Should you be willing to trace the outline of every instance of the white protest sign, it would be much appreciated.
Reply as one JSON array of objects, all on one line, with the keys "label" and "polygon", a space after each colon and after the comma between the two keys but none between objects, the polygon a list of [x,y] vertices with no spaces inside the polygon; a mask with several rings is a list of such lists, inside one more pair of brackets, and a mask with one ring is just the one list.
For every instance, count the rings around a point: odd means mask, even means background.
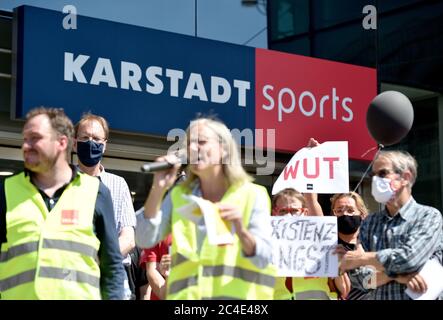
[{"label": "white protest sign", "polygon": [[191,203],[177,209],[180,214],[186,218],[197,224],[199,220],[203,217],[205,223],[209,244],[213,245],[232,244],[234,240],[232,224],[221,219],[220,216],[218,207],[212,202],[193,195],[184,195],[182,196]]},{"label": "white protest sign", "polygon": [[347,141],[323,142],[318,146],[310,148],[303,148],[296,153],[289,162],[284,169],[273,186],[272,193],[273,195],[286,188],[292,188],[304,193],[345,193],[349,192],[348,146]]},{"label": "white protest sign", "polygon": [[277,217],[271,217],[273,254],[273,264],[278,268],[277,276],[282,277],[336,277],[338,274],[338,256],[332,254],[337,244],[338,239],[337,230],[337,218],[334,216],[323,217],[315,216],[281,216]]}]

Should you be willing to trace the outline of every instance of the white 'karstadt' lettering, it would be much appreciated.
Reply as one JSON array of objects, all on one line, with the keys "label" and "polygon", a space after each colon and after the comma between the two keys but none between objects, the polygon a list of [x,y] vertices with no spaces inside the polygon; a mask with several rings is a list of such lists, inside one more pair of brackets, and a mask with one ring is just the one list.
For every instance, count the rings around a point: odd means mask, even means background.
[{"label": "white 'karstadt' lettering", "polygon": [[[179,97],[181,91],[183,99],[197,99],[201,101],[222,104],[227,103],[232,97],[234,91],[237,96],[237,105],[241,107],[247,107],[247,92],[251,89],[251,85],[249,81],[234,79],[231,80],[216,76],[211,76],[205,79],[203,75],[199,73],[191,72],[187,74],[180,70],[165,68],[158,66],[147,66],[144,71],[138,64],[127,61],[119,61],[120,73],[119,84],[117,81],[114,70],[116,64],[109,59],[101,57],[97,58],[93,72],[88,78],[83,69],[87,64],[91,62],[90,56],[81,54],[75,55],[70,52],[64,52],[64,80],[67,81],[95,85],[106,85],[112,88],[118,88],[126,90],[141,91],[145,91],[150,94],[156,95],[161,94],[168,94],[172,97]],[[209,82],[210,88],[204,86]]]}]

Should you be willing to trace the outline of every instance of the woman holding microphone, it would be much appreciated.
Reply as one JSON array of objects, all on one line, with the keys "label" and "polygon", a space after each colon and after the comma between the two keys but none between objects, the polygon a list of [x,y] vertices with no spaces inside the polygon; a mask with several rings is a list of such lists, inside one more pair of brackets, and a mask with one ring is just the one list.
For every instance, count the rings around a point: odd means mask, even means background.
[{"label": "woman holding microphone", "polygon": [[[141,247],[151,247],[164,238],[168,233],[172,233],[172,263],[167,285],[167,299],[244,299],[251,300],[272,299],[275,273],[271,264],[271,253],[270,199],[265,188],[252,183],[251,178],[242,167],[237,145],[230,132],[223,123],[207,118],[200,118],[191,122],[187,132],[187,152],[190,160],[187,169],[186,180],[176,185],[167,193],[168,189],[174,184],[179,164],[174,165],[172,168],[154,173],[153,185],[143,208],[138,212],[136,234],[136,242]],[[232,244],[222,245],[209,245],[206,225],[203,216],[196,223],[179,214],[178,209],[188,204],[187,195],[193,195],[213,202],[221,218],[231,226],[234,240]],[[178,159],[174,156],[169,155],[156,160],[177,163]]]}]

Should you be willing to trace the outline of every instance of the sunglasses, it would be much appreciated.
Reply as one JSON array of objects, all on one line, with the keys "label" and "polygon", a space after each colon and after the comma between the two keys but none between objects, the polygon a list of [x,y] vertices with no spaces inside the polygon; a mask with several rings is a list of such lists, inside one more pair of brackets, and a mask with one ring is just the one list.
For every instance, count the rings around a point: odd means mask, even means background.
[{"label": "sunglasses", "polygon": [[393,170],[386,169],[382,169],[376,172],[372,172],[368,175],[372,178],[373,176],[377,176],[381,178],[384,178],[388,175],[394,173],[399,174],[400,172]]}]

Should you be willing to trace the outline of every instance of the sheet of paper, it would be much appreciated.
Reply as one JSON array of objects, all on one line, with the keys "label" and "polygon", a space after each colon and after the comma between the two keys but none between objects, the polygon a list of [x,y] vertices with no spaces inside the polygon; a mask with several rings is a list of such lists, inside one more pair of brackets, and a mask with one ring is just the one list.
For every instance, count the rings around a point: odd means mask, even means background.
[{"label": "sheet of paper", "polygon": [[435,259],[433,259],[428,261],[419,273],[427,284],[428,290],[424,293],[418,293],[411,290],[407,288],[405,292],[414,300],[435,300],[443,291],[443,266]]},{"label": "sheet of paper", "polygon": [[205,223],[209,243],[212,245],[232,244],[234,240],[231,223],[227,222],[220,218],[219,210],[215,204],[210,201],[204,199],[193,195],[184,195],[183,197],[191,203],[178,209],[180,214],[197,224],[199,219],[203,218]]},{"label": "sheet of paper", "polygon": [[191,221],[196,224],[198,224],[199,220],[203,219],[203,215],[201,210],[197,203],[198,202],[192,201],[190,203],[177,209],[177,212],[180,214],[185,218]]}]

